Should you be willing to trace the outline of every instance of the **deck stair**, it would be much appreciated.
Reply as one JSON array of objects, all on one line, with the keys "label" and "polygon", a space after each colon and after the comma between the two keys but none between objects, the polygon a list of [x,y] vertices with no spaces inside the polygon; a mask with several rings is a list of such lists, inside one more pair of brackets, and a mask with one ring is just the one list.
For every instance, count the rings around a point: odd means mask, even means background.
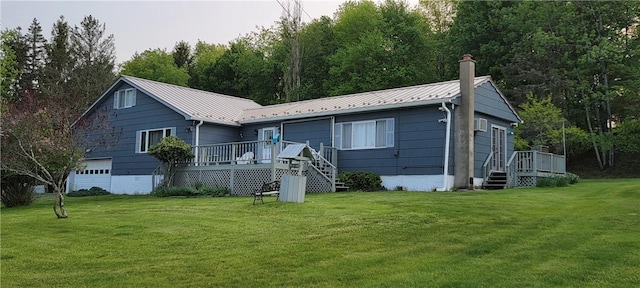
[{"label": "deck stair", "polygon": [[484,189],[492,190],[503,189],[507,186],[507,174],[506,172],[496,171],[492,171],[487,179],[484,183],[483,185]]},{"label": "deck stair", "polygon": [[347,184],[345,183],[340,181],[336,181],[335,184],[335,186],[336,192],[343,191],[347,191],[350,187],[345,185]]}]

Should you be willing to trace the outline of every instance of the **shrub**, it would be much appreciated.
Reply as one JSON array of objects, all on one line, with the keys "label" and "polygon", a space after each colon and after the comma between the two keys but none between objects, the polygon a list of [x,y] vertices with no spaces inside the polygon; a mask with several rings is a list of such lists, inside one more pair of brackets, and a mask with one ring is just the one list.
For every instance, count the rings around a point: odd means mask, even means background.
[{"label": "shrub", "polygon": [[102,188],[93,186],[89,189],[81,189],[72,191],[68,193],[67,192],[67,196],[72,197],[80,197],[93,196],[106,195],[110,195],[111,193]]},{"label": "shrub", "polygon": [[[201,182],[197,182],[194,185],[196,195],[204,196],[217,197],[222,197],[226,196],[230,194],[230,190],[227,188],[208,187],[201,183]],[[202,184],[200,185],[197,184]]]},{"label": "shrub", "polygon": [[159,187],[150,193],[152,195],[158,197],[201,197],[205,196],[212,197],[222,197],[228,195],[230,191],[226,188],[218,188],[202,186],[197,185],[201,188],[191,187],[178,187],[174,186],[170,187]]},{"label": "shrub", "polygon": [[567,172],[569,173],[566,173],[566,177],[568,178],[569,182],[569,184],[575,184],[579,182],[580,181],[580,177],[576,174],[572,173]]},{"label": "shrub", "polygon": [[196,193],[194,188],[190,187],[178,187],[174,186],[170,187],[164,187],[164,186],[156,189],[151,192],[151,195],[153,195],[157,197],[169,197],[182,196],[186,197],[188,196],[192,196]]},{"label": "shrub", "polygon": [[[573,176],[566,175],[562,175],[540,178],[538,178],[536,187],[564,187],[569,185],[570,184],[576,184],[579,178],[576,174],[572,174]],[[576,179],[572,178],[575,175]],[[576,181],[574,182],[571,181]]]},{"label": "shrub", "polygon": [[551,177],[554,179],[556,188],[557,187],[565,187],[569,185],[569,178],[563,175],[561,176],[557,176]]},{"label": "shrub", "polygon": [[344,182],[346,186],[348,186],[350,190],[361,191],[375,191],[386,190],[381,184],[382,182],[380,176],[374,173],[363,171],[356,171],[354,172],[342,172],[338,175],[338,179],[342,182]]},{"label": "shrub", "polygon": [[555,177],[539,177],[537,180],[536,186],[539,187],[556,187],[556,181]]},{"label": "shrub", "polygon": [[33,183],[30,179],[20,176],[11,176],[7,177],[3,177],[2,182],[0,195],[1,202],[4,206],[9,208],[13,207],[28,206],[35,200],[37,195],[34,191],[33,187]]}]

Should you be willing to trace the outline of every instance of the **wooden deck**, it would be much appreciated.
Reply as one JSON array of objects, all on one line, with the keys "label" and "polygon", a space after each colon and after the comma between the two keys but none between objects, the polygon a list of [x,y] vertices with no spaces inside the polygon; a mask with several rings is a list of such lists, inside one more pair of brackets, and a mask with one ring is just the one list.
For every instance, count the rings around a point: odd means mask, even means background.
[{"label": "wooden deck", "polygon": [[[293,161],[277,158],[278,153],[288,145],[295,142],[282,142],[274,144],[270,141],[249,141],[245,142],[224,143],[194,147],[194,159],[180,165],[174,178],[174,186],[191,186],[199,182],[210,187],[225,187],[230,189],[232,195],[249,196],[264,183],[279,180],[284,175],[297,175],[301,164],[303,176],[307,176],[307,193],[335,192],[336,175],[337,171],[336,167],[337,155],[334,148],[321,146],[319,153],[314,150],[314,158],[309,161]],[[162,175],[154,175],[154,187],[161,183]]]},{"label": "wooden deck", "polygon": [[489,155],[483,166],[484,180],[486,183],[494,173],[506,173],[505,187],[535,187],[537,183],[537,179],[566,174],[566,159],[564,155],[558,155],[550,153],[546,153],[532,150],[533,151],[515,151],[507,163],[505,171],[492,171],[489,167],[492,155]]}]

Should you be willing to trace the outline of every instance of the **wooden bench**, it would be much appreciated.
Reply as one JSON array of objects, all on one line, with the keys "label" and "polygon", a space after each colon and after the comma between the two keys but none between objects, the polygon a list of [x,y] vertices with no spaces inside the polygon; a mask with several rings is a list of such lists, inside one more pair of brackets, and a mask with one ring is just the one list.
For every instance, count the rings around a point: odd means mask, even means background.
[{"label": "wooden bench", "polygon": [[257,199],[261,200],[262,204],[264,204],[263,197],[265,196],[274,195],[278,198],[280,191],[280,181],[275,180],[277,181],[267,182],[263,183],[262,187],[259,189],[255,190],[253,194],[254,198],[253,203],[255,205]]}]

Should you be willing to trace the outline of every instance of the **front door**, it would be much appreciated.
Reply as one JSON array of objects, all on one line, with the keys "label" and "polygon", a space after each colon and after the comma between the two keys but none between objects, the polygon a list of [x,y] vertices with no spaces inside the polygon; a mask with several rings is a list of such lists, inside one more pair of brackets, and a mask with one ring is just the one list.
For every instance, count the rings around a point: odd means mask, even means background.
[{"label": "front door", "polygon": [[500,127],[492,126],[492,165],[491,170],[496,171],[505,171],[506,165],[506,129]]},{"label": "front door", "polygon": [[268,127],[260,130],[258,140],[262,142],[259,143],[260,147],[260,155],[261,163],[270,163],[272,154],[271,149],[276,146],[271,143],[272,139],[276,132],[276,127]]}]

